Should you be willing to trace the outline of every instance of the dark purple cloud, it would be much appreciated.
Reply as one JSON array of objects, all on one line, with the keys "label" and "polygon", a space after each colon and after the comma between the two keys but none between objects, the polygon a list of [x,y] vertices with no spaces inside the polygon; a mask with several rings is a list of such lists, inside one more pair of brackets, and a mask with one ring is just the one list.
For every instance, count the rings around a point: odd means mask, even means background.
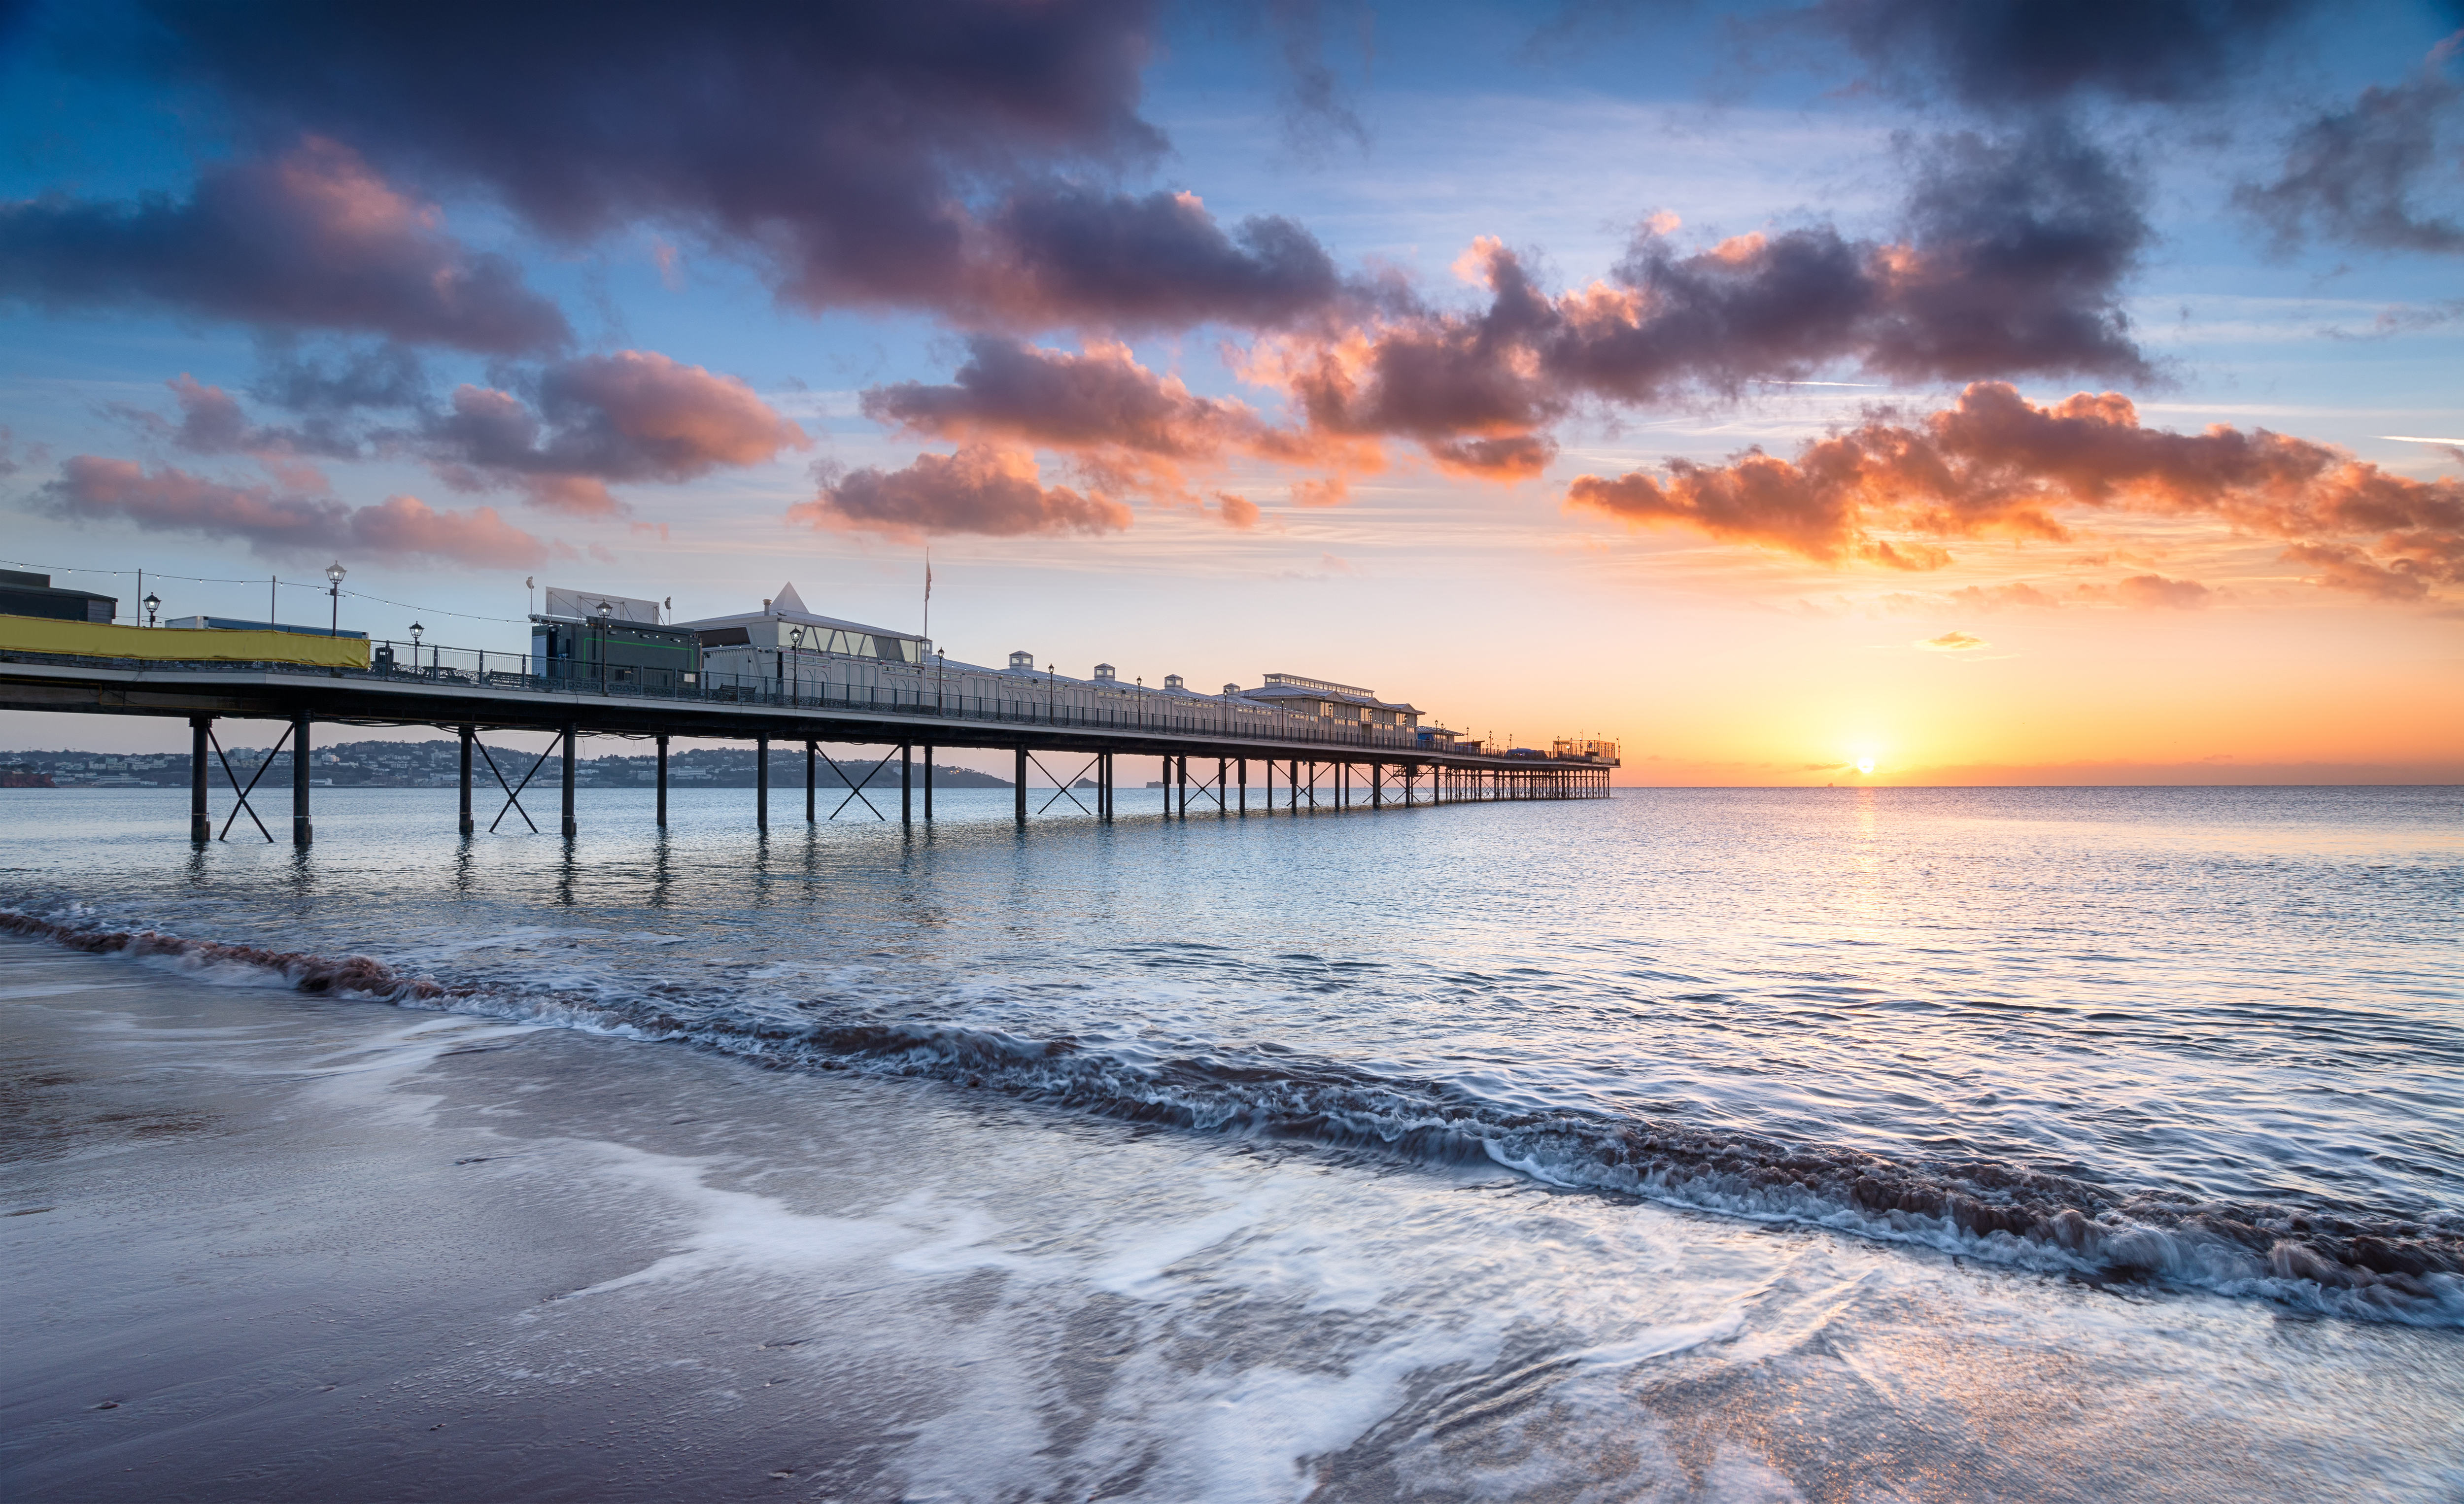
[{"label": "dark purple cloud", "polygon": [[763,266],[782,298],[803,307],[915,306],[982,324],[1271,322],[1324,300],[1335,288],[1331,263],[1304,230],[1273,217],[1225,227],[1183,196],[1120,192],[1104,185],[1160,157],[1166,138],[1138,113],[1142,73],[1157,42],[1155,0],[914,0],[908,4],[498,5],[449,0],[414,7],[272,0],[241,8],[200,0],[143,0],[151,32],[141,50],[118,36],[90,45],[89,64],[118,70],[134,51],[164,79],[199,90],[267,150],[306,135],[344,142],[405,181],[494,197],[547,234],[577,242],[631,223],[655,224]]},{"label": "dark purple cloud", "polygon": [[[2289,250],[2311,236],[2370,249],[2452,254],[2464,252],[2464,224],[2453,212],[2459,153],[2453,142],[2464,112],[2464,90],[2433,72],[2399,85],[2366,87],[2349,108],[2324,113],[2298,128],[2291,136],[2282,171],[2273,183],[2243,185],[2235,193],[2235,203],[2269,227],[2279,250]],[[2423,199],[2443,177],[2450,201],[2444,213]]]},{"label": "dark purple cloud", "polygon": [[723,468],[753,466],[811,446],[809,437],[740,381],[647,350],[561,361],[523,374],[522,393],[464,384],[441,410],[418,409],[402,423],[368,424],[350,412],[311,414],[304,425],[256,425],[229,392],[184,376],[169,383],[180,413],[176,423],[157,412],[117,404],[110,410],[150,438],[195,454],[248,454],[296,481],[313,474],[297,463],[303,459],[398,456],[425,463],[456,491],[517,490],[536,505],[577,514],[603,515],[623,510],[608,489],[611,484],[691,481]]},{"label": "dark purple cloud", "polygon": [[1885,84],[1918,95],[1945,94],[1962,104],[1989,110],[2037,107],[2091,93],[2134,101],[2179,102],[2212,93],[2239,79],[2295,19],[2323,8],[2316,0],[1821,0],[1767,23],[1774,29],[1826,33],[1845,42]]},{"label": "dark purple cloud", "polygon": [[1706,249],[1682,250],[1664,226],[1645,230],[1607,283],[1552,297],[1540,289],[1519,254],[1485,241],[1470,260],[1492,289],[1488,307],[1473,315],[1417,310],[1363,325],[1340,341],[1282,341],[1262,367],[1290,391],[1312,428],[1328,433],[1390,434],[1415,439],[1450,469],[1507,476],[1532,475],[1551,457],[1545,431],[1582,401],[1642,405],[1846,366],[1903,382],[1960,381],[2021,373],[2146,380],[2152,371],[2130,337],[2122,290],[2149,235],[2136,184],[2104,153],[2057,125],[2043,125],[1998,141],[1964,133],[1938,140],[1920,157],[1901,238],[1857,241],[1825,225],[1738,236]]},{"label": "dark purple cloud", "polygon": [[553,302],[524,285],[519,270],[503,257],[473,252],[440,231],[434,210],[395,190],[350,148],[313,138],[275,159],[210,166],[185,201],[157,195],[107,205],[51,196],[0,205],[0,296],[47,307],[150,306],[279,328],[358,331],[492,354],[531,354],[566,343],[571,332]]}]

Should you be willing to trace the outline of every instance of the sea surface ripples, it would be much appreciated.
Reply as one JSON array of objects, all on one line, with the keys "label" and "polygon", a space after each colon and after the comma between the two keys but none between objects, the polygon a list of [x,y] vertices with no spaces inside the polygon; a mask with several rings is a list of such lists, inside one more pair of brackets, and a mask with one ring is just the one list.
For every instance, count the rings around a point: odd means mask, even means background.
[{"label": "sea surface ripples", "polygon": [[1007,794],[945,794],[931,831],[841,825],[752,833],[740,793],[691,792],[662,839],[632,794],[595,795],[581,838],[452,838],[449,790],[328,795],[313,852],[218,846],[193,857],[178,840],[178,799],[142,791],[6,791],[5,900],[19,929],[247,984],[268,981],[712,1047],[796,1068],[926,1076],[1081,1112],[1214,1132],[1296,1138],[1419,1160],[1490,1160],[1551,1183],[1944,1248],[2073,1276],[2186,1284],[2352,1316],[2464,1325],[2464,1024],[2455,962],[2464,887],[2464,789],[2299,789],[1625,791],[1610,802],[1169,821],[1125,807],[1121,823],[1006,827]]}]

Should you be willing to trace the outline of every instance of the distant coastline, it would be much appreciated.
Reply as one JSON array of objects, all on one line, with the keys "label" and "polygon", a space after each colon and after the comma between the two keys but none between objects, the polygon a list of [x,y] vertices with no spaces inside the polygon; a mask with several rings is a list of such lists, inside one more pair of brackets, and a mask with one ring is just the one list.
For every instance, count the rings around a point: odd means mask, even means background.
[{"label": "distant coastline", "polygon": [[[121,754],[64,749],[0,754],[0,787],[188,787],[190,773],[187,752]],[[455,787],[458,778],[458,743],[450,741],[364,741],[318,748],[312,755],[312,783],[320,787]],[[673,754],[670,761],[671,787],[753,787],[757,785],[755,753],[749,749],[701,747]],[[649,787],[655,781],[655,757],[646,752],[577,759],[576,783],[584,787]],[[824,763],[816,769],[819,786],[848,787],[848,776],[860,777],[867,787],[897,786],[900,771],[894,763],[876,768],[869,756],[859,763],[842,759],[847,777]],[[964,767],[935,764],[932,770],[935,786],[948,788],[1009,788],[1010,782]],[[803,783],[802,750],[773,748],[770,778],[775,787]],[[491,748],[506,776],[517,779],[539,754],[536,747],[497,744]],[[245,779],[267,761],[265,748],[227,748],[231,766]],[[288,784],[290,754],[276,753],[263,779],[275,787]]]}]

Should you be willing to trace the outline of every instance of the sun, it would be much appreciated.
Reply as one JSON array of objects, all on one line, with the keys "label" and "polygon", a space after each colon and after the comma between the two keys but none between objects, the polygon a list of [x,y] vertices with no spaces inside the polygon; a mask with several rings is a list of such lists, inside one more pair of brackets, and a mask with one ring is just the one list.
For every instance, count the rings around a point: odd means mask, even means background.
[{"label": "sun", "polygon": [[1857,770],[1861,775],[1869,776],[1875,771],[1876,762],[1872,756],[1865,756],[1859,759],[1856,763]]}]

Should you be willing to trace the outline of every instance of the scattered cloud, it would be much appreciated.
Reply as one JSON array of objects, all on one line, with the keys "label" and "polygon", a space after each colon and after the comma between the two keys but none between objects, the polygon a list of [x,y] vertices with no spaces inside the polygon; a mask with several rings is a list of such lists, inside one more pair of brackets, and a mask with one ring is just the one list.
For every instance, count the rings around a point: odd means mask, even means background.
[{"label": "scattered cloud", "polygon": [[2410,603],[2429,599],[2433,584],[2453,582],[2460,555],[2452,539],[2441,552],[2424,557],[2372,558],[2365,550],[2346,543],[2301,543],[2286,550],[2284,560],[2315,568],[2313,582],[2327,587],[2350,591],[2385,601]]},{"label": "scattered cloud", "polygon": [[1949,592],[1949,599],[1968,609],[1985,611],[2022,608],[2043,609],[2057,608],[2059,601],[2034,586],[2021,581],[1993,586],[1960,587]]},{"label": "scattered cloud", "polygon": [[1218,491],[1205,510],[1226,526],[1238,530],[1248,530],[1255,527],[1262,514],[1256,503],[1235,494]]},{"label": "scattered cloud", "polygon": [[1921,640],[1912,646],[1923,651],[1953,652],[1980,650],[1990,646],[1986,640],[1962,630],[1953,630],[1932,638]]}]

